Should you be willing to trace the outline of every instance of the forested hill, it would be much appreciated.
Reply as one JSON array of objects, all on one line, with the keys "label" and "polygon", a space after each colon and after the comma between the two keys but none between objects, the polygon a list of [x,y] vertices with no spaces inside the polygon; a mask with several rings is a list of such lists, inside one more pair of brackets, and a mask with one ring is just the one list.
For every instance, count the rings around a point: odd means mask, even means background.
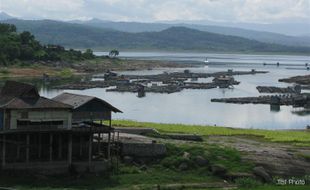
[{"label": "forested hill", "polygon": [[310,47],[296,47],[265,43],[234,36],[224,35],[201,31],[184,27],[172,27],[162,31],[156,32],[149,32],[131,33],[118,31],[110,29],[104,29],[78,24],[47,20],[32,21],[26,20],[16,20],[13,19],[5,21],[16,25],[18,30],[21,31],[27,30],[33,33],[39,41],[45,44],[58,44],[70,48],[94,48],[104,50],[116,49],[123,50],[160,50],[181,51],[179,50],[196,51],[223,52],[239,52],[250,53],[257,52],[261,53],[265,52],[278,53],[286,52],[293,53],[310,53]]},{"label": "forested hill", "polygon": [[76,61],[90,59],[94,58],[93,51],[89,49],[82,53],[81,51],[73,50],[74,49],[67,50],[63,47],[58,45],[44,45],[40,44],[30,32],[26,31],[19,33],[17,33],[15,26],[10,24],[0,24],[0,66],[7,66],[11,64],[20,63],[20,61],[59,61],[63,60],[68,61]]}]

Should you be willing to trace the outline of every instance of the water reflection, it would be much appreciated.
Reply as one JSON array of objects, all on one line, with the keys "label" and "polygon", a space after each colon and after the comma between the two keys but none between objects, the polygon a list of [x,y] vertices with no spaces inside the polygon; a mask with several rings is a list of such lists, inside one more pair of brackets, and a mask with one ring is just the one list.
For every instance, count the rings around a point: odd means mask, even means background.
[{"label": "water reflection", "polygon": [[[174,123],[195,124],[224,126],[244,128],[279,129],[299,129],[303,128],[310,123],[310,117],[306,114],[301,114],[290,106],[286,106],[254,105],[250,104],[242,105],[210,102],[211,98],[220,98],[237,97],[256,96],[260,95],[255,88],[259,85],[285,87],[289,85],[285,83],[279,83],[277,79],[298,75],[310,74],[307,70],[288,70],[284,67],[262,66],[262,60],[269,62],[277,60],[289,63],[302,63],[310,57],[300,56],[281,56],[277,58],[276,56],[269,56],[263,59],[261,56],[247,56],[244,58],[235,55],[230,59],[226,56],[218,55],[214,55],[213,58],[222,56],[221,59],[232,64],[224,65],[211,65],[207,68],[189,68],[193,72],[209,72],[226,71],[230,69],[241,71],[248,71],[252,69],[269,71],[269,74],[262,74],[238,76],[234,78],[242,83],[232,89],[187,90],[171,94],[161,94],[147,93],[144,98],[137,98],[137,94],[129,93],[106,92],[105,89],[99,88],[84,90],[65,90],[69,92],[95,96],[104,99],[117,107],[125,113],[119,114],[115,114],[113,118],[166,123]],[[164,72],[182,71],[185,69],[156,69],[154,70],[122,72],[121,74],[158,74]],[[48,97],[53,97],[61,93],[63,90],[53,90],[48,86],[42,86],[40,93]],[[198,79],[198,82],[208,82],[213,79]],[[246,61],[254,62],[258,64],[245,64]],[[178,59],[186,57],[186,53],[183,57],[178,55]],[[190,59],[199,59],[191,55]],[[208,56],[208,59],[212,60],[212,56]]]}]

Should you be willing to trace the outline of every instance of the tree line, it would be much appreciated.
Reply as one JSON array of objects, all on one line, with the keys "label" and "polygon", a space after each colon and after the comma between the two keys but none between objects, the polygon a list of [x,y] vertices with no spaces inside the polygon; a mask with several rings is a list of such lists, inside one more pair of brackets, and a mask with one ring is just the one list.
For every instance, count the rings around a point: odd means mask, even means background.
[{"label": "tree line", "polygon": [[71,49],[67,50],[62,46],[58,45],[50,45],[52,44],[44,45],[40,44],[30,32],[26,31],[19,33],[18,34],[15,25],[10,24],[0,23],[0,64],[7,66],[13,63],[19,61],[62,61],[60,60],[69,61],[77,61],[91,59],[96,58],[92,50],[88,49],[83,52],[76,50]]}]

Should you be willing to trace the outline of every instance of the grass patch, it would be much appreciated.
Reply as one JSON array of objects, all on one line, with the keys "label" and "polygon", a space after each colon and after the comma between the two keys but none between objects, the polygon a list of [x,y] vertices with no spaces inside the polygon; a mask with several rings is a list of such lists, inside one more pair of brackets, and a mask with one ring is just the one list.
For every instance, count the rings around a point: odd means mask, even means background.
[{"label": "grass patch", "polygon": [[7,75],[11,72],[6,68],[1,68],[0,70],[0,74],[3,75]]},{"label": "grass patch", "polygon": [[258,181],[254,179],[250,178],[238,178],[240,179],[236,179],[236,181],[235,181],[238,186],[238,187],[245,188],[254,188],[262,185],[261,182]]},{"label": "grass patch", "polygon": [[157,167],[152,167],[145,171],[140,171],[134,166],[127,166],[126,169],[121,168],[121,172],[119,175],[107,176],[103,176],[87,175],[76,178],[71,177],[67,176],[63,176],[43,178],[38,178],[35,176],[31,176],[29,175],[25,177],[17,176],[1,176],[0,181],[1,186],[10,187],[15,188],[19,190],[29,190],[27,189],[46,190],[51,189],[55,190],[62,189],[74,190],[83,189],[134,189],[135,185],[147,186],[159,184],[167,184],[180,182],[185,183],[194,183],[217,182],[221,180],[203,173],[202,172],[193,170],[191,171],[181,172],[168,169],[163,170],[163,168]]},{"label": "grass patch", "polygon": [[57,76],[61,77],[62,78],[69,78],[73,77],[73,73],[71,69],[67,68],[64,69],[62,69],[59,73],[58,71]]},{"label": "grass patch", "polygon": [[262,185],[254,188],[253,187],[251,188],[243,187],[237,189],[239,190],[250,190],[248,189],[255,190],[309,190],[309,186],[308,185],[302,186],[285,186],[269,185]]},{"label": "grass patch", "polygon": [[[141,171],[140,166],[120,164],[118,175],[106,175],[102,176],[88,175],[83,175],[79,177],[61,176],[52,176],[48,177],[36,176],[32,176],[28,174],[18,174],[18,176],[14,176],[5,174],[0,176],[0,184],[3,186],[11,187],[23,190],[33,189],[42,190],[55,189],[53,190],[64,189],[72,190],[81,189],[137,189],[137,184],[140,189],[149,189],[155,185],[191,183],[204,183],[223,182],[223,180],[218,177],[213,176],[209,170],[209,165],[214,164],[220,163],[226,167],[230,171],[236,170],[238,164],[241,169],[241,166],[246,164],[240,162],[240,156],[236,150],[218,147],[214,145],[208,146],[201,144],[195,144],[191,145],[185,144],[167,144],[167,154],[165,158],[161,160],[147,165],[147,169]],[[202,156],[209,160],[210,164],[203,166],[198,166],[195,160],[196,156]],[[187,162],[190,168],[182,172],[178,167],[181,162]],[[183,158],[184,151],[190,154],[190,158]],[[226,160],[225,162],[221,162],[218,160]]]},{"label": "grass patch", "polygon": [[154,128],[163,133],[181,133],[194,134],[206,136],[213,135],[251,135],[260,136],[270,141],[277,142],[286,142],[291,143],[297,145],[306,146],[310,146],[310,133],[305,131],[296,131],[274,130],[248,129],[242,129],[222,127],[209,126],[195,125],[171,124],[166,124],[146,122],[139,122],[127,120],[114,120],[113,125],[125,127],[143,127]]},{"label": "grass patch", "polygon": [[[251,172],[254,166],[250,162],[241,161],[241,157],[240,153],[235,149],[226,147],[224,148],[216,145],[196,144],[182,144],[178,145],[174,144],[166,144],[167,150],[167,154],[165,158],[160,162],[160,166],[166,168],[172,169],[177,171],[180,164],[184,162],[189,166],[190,170],[200,170],[205,173],[209,173],[209,166],[213,165],[221,165],[225,167],[229,172]],[[199,166],[195,160],[199,155],[209,161],[209,165],[207,166]],[[184,153],[189,153],[189,158],[183,158]]]},{"label": "grass patch", "polygon": [[303,158],[307,161],[310,162],[310,155],[309,154],[297,153],[296,155],[299,157]]}]

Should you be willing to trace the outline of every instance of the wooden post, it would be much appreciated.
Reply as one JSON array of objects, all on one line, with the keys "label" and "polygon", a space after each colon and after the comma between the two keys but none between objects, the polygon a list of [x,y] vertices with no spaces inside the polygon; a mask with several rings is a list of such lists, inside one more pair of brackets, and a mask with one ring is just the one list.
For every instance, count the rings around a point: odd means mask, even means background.
[{"label": "wooden post", "polygon": [[49,140],[49,161],[51,162],[53,158],[53,135],[51,132],[50,134],[49,137],[50,135]]},{"label": "wooden post", "polygon": [[108,160],[110,160],[111,156],[111,129],[112,125],[111,118],[111,114],[110,116],[109,121],[109,125],[108,140],[108,148],[107,152],[108,150],[107,154],[108,152],[107,158],[108,156]]},{"label": "wooden post", "polygon": [[39,137],[38,142],[39,140],[38,145],[38,158],[41,159],[42,153],[42,135],[43,134],[39,133]]},{"label": "wooden post", "polygon": [[72,134],[70,134],[72,133],[68,134],[68,163],[70,167],[72,164]]},{"label": "wooden post", "polygon": [[6,137],[3,133],[3,137],[2,140],[3,138],[2,147],[2,168],[4,168],[6,164]]},{"label": "wooden post", "polygon": [[98,155],[100,155],[101,147],[101,134],[99,131],[98,136]]},{"label": "wooden post", "polygon": [[108,135],[108,143],[107,156],[108,161],[110,159],[111,151],[110,143],[111,137],[111,133],[109,130]]},{"label": "wooden post", "polygon": [[29,159],[30,145],[30,135],[28,134],[26,134],[26,163],[29,163]]},{"label": "wooden post", "polygon": [[18,136],[15,138],[17,138],[16,151],[16,160],[19,160],[20,158],[20,142],[19,144],[20,139],[20,135],[16,135]]},{"label": "wooden post", "polygon": [[88,151],[88,161],[89,169],[90,169],[92,158],[92,145],[93,139],[93,135],[92,132],[89,136],[89,142],[88,146],[89,144]]},{"label": "wooden post", "polygon": [[59,134],[58,145],[58,159],[61,159],[62,157],[62,136],[63,135]]},{"label": "wooden post", "polygon": [[83,155],[83,136],[80,136],[79,141],[79,156],[82,157]]}]

